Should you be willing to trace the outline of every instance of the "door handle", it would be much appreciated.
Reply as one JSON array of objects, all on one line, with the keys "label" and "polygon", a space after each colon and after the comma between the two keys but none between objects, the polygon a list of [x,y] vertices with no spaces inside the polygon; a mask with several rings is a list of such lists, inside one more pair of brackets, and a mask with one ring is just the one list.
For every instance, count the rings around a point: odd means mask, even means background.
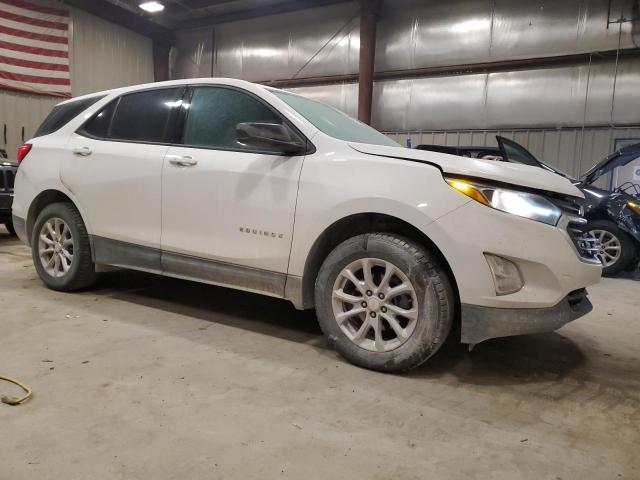
[{"label": "door handle", "polygon": [[173,165],[184,167],[189,167],[197,165],[197,160],[195,160],[190,156],[169,156],[169,163]]},{"label": "door handle", "polygon": [[88,147],[77,147],[72,150],[73,154],[79,156],[88,156],[92,154],[92,150]]}]

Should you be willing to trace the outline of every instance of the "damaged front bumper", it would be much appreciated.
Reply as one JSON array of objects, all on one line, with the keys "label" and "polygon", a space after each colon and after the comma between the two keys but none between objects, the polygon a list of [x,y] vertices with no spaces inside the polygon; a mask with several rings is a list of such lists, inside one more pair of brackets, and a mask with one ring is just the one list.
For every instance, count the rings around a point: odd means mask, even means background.
[{"label": "damaged front bumper", "polygon": [[461,318],[462,322],[461,337],[461,342],[473,345],[492,338],[548,332],[556,330],[568,323],[590,312],[593,307],[587,296],[586,289],[580,289],[572,292],[553,307],[543,308],[495,308],[465,304],[461,304]]}]

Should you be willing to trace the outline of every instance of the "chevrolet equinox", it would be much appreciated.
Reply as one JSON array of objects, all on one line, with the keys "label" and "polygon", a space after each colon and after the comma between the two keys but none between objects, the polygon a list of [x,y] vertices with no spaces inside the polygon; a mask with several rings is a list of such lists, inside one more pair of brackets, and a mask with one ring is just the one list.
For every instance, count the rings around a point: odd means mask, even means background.
[{"label": "chevrolet equinox", "polygon": [[450,334],[470,346],[490,338],[555,330],[592,309],[584,288],[599,281],[602,267],[583,242],[580,191],[565,178],[539,168],[403,148],[381,133],[327,105],[291,93],[238,80],[209,78],[173,81],[121,88],[71,99],[56,105],[30,141],[19,149],[12,218],[19,237],[31,247],[35,267],[42,281],[53,290],[70,291],[89,288],[102,266],[117,266],[239,289],[289,300],[299,309],[315,308],[323,332],[338,352],[356,365],[383,371],[404,371],[420,365],[435,353]]}]

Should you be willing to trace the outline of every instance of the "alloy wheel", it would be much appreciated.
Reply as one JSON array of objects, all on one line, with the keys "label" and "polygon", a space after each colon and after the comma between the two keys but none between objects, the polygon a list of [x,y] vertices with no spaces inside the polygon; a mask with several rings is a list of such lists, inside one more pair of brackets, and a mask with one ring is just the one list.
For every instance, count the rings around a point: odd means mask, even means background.
[{"label": "alloy wheel", "polygon": [[354,343],[365,350],[377,352],[386,352],[399,347],[407,341],[415,329],[418,319],[418,303],[415,289],[408,277],[393,263],[375,258],[363,258],[350,263],[340,272],[335,281],[332,294],[332,302],[334,317],[343,333]]},{"label": "alloy wheel", "polygon": [[595,239],[596,256],[598,257],[604,267],[609,267],[615,264],[619,259],[622,253],[621,243],[617,236],[606,230],[593,230],[589,232]]},{"label": "alloy wheel", "polygon": [[74,256],[74,241],[73,236],[69,227],[62,219],[55,217],[47,220],[43,225],[40,231],[38,246],[38,252],[41,263],[46,273],[52,277],[63,277],[70,269],[72,265]]}]

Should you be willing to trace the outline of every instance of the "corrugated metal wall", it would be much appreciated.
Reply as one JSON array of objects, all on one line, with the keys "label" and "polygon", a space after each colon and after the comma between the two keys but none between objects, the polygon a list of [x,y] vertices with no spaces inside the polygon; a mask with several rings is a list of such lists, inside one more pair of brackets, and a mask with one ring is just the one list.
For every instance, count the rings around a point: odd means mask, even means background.
[{"label": "corrugated metal wall", "polygon": [[[619,136],[640,136],[638,130],[626,127],[640,126],[640,57],[601,59],[597,52],[640,46],[640,32],[634,32],[631,22],[615,22],[632,18],[633,0],[437,0],[428,2],[416,0],[385,0],[378,25],[376,63],[377,72],[590,53],[593,60],[549,67],[475,74],[463,74],[376,82],[374,89],[373,126],[405,141],[406,132],[424,132],[422,136],[432,142],[491,141],[497,130],[524,142],[537,155],[575,175],[613,148],[613,140]],[[225,76],[261,81],[356,73],[359,47],[359,28],[356,2],[230,23],[179,33],[172,77]],[[291,89],[301,94],[324,101],[354,116],[357,108],[357,84],[348,83]]]},{"label": "corrugated metal wall", "polygon": [[[619,60],[612,60],[561,67],[537,69],[526,69],[515,71],[381,81],[374,84],[372,125],[381,130],[394,131],[564,127],[571,126],[640,125],[640,57]],[[353,115],[357,110],[357,84],[344,84],[296,88],[291,91],[327,102]]]},{"label": "corrugated metal wall", "polygon": [[[71,82],[73,96],[120,86],[153,81],[152,41],[148,38],[77,9],[71,8],[70,54]],[[10,158],[14,158],[18,147],[23,143],[22,134],[23,127],[25,140],[29,138],[54,105],[63,99],[59,98],[24,94],[4,90],[0,90],[0,148],[4,148],[3,125],[7,124],[7,151]],[[52,6],[51,2],[40,1],[36,3]]]},{"label": "corrugated metal wall", "polygon": [[[572,54],[634,47],[631,22],[606,24],[610,0],[436,0],[428,2],[417,0],[385,0],[378,25],[376,60],[376,72]],[[178,56],[172,72],[173,78],[189,78],[203,74],[259,81],[318,76],[357,73],[359,44],[358,6],[354,1],[330,6],[277,15],[227,23],[180,33],[177,44]],[[633,0],[611,0],[611,20],[631,18]],[[314,57],[303,70],[298,70]],[[313,57],[325,45],[321,53]]]}]

